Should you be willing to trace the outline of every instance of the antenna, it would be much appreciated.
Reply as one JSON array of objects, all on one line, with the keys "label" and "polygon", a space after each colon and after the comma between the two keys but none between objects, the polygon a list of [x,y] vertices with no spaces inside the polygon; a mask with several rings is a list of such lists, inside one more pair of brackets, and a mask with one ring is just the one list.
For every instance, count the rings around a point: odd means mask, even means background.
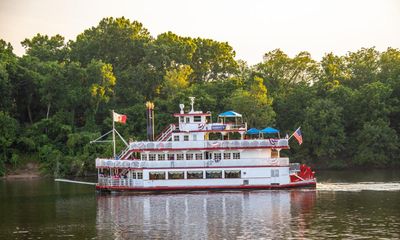
[{"label": "antenna", "polygon": [[189,98],[191,102],[191,111],[189,112],[194,112],[194,101],[195,97],[189,97]]}]

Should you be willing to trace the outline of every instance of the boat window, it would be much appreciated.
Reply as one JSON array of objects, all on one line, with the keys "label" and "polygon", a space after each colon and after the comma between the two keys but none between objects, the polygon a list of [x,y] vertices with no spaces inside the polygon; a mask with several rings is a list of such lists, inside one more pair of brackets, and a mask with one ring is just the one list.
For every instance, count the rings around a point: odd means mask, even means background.
[{"label": "boat window", "polygon": [[184,179],[184,172],[182,171],[177,172],[173,171],[175,172],[168,172],[168,179]]},{"label": "boat window", "polygon": [[184,141],[189,141],[189,136],[188,135],[184,135]]},{"label": "boat window", "polygon": [[226,170],[224,171],[225,175],[225,178],[241,178],[241,171],[239,170]]},{"label": "boat window", "polygon": [[184,154],[175,154],[177,155],[176,159],[179,160],[184,160]]},{"label": "boat window", "polygon": [[217,160],[221,160],[221,153],[214,153],[214,159]]},{"label": "boat window", "polygon": [[158,160],[161,161],[165,160],[165,154],[158,154]]},{"label": "boat window", "polygon": [[165,172],[157,171],[155,172],[149,172],[149,179],[152,180],[164,180],[166,176]]},{"label": "boat window", "polygon": [[184,121],[184,117],[182,115],[180,118],[180,122],[183,123]]},{"label": "boat window", "polygon": [[132,171],[134,172],[131,172],[132,179],[136,179],[136,172]]},{"label": "boat window", "polygon": [[193,141],[197,141],[197,135],[195,134],[191,135],[193,136]]},{"label": "boat window", "polygon": [[231,153],[224,153],[224,159],[230,159],[231,157]]},{"label": "boat window", "polygon": [[194,122],[201,122],[201,116],[194,116]]},{"label": "boat window", "polygon": [[149,161],[155,161],[156,159],[156,154],[149,154]]},{"label": "boat window", "polygon": [[137,179],[143,179],[143,172],[137,172]]},{"label": "boat window", "polygon": [[206,171],[206,178],[222,178],[222,171],[218,170],[209,170],[211,171]]},{"label": "boat window", "polygon": [[271,169],[271,177],[279,177],[279,169]]},{"label": "boat window", "polygon": [[203,154],[201,153],[196,153],[195,155],[195,159],[198,160],[202,160],[203,158]]},{"label": "boat window", "polygon": [[179,141],[179,135],[175,135],[174,137],[174,141]]},{"label": "boat window", "polygon": [[168,159],[169,160],[175,160],[175,155],[173,154],[169,154],[167,155]]},{"label": "boat window", "polygon": [[190,122],[190,118],[188,117],[186,117],[186,123],[189,123]]},{"label": "boat window", "polygon": [[233,153],[233,159],[240,159],[240,152],[236,152],[238,153]]},{"label": "boat window", "polygon": [[189,153],[191,154],[186,154],[186,160],[193,160],[193,154]]},{"label": "boat window", "polygon": [[187,171],[187,179],[203,179],[203,171]]},{"label": "boat window", "polygon": [[141,157],[142,160],[147,160],[147,154],[143,154],[142,152]]}]

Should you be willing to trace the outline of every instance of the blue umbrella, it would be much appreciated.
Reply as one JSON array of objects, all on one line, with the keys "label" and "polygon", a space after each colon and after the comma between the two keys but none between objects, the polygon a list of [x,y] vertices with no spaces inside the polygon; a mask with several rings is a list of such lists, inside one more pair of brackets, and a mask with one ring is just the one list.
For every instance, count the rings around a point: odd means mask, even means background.
[{"label": "blue umbrella", "polygon": [[261,131],[255,128],[252,128],[248,130],[247,133],[247,134],[256,135],[254,134],[259,134],[260,132]]},{"label": "blue umbrella", "polygon": [[223,113],[222,113],[217,116],[219,117],[242,117],[242,115],[233,111],[228,111]]},{"label": "blue umbrella", "polygon": [[268,127],[263,129],[259,132],[264,133],[279,133],[279,130],[276,129],[271,127]]}]

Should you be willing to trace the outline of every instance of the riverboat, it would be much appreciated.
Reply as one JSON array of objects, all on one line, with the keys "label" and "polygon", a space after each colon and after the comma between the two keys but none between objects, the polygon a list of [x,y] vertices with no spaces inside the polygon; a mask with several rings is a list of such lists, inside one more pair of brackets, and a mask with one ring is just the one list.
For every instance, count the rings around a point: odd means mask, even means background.
[{"label": "riverboat", "polygon": [[[305,187],[316,187],[316,179],[312,170],[307,165],[296,163],[289,163],[289,158],[280,156],[281,150],[289,149],[289,137],[269,137],[263,136],[262,131],[254,135],[248,133],[254,133],[254,129],[247,130],[247,123],[243,122],[242,116],[236,112],[230,111],[218,115],[218,121],[213,124],[210,112],[194,111],[194,98],[191,98],[191,111],[184,112],[184,105],[180,103],[180,112],[173,115],[178,123],[168,125],[157,138],[152,139],[154,122],[153,111],[154,105],[148,103],[148,141],[129,141],[126,148],[119,155],[112,158],[96,158],[96,166],[98,173],[98,182],[95,188],[100,191],[121,191],[144,192],[208,190],[257,189],[275,189]],[[115,132],[113,130],[115,154]],[[121,117],[117,113],[117,119]],[[115,112],[113,116],[115,121]]]}]

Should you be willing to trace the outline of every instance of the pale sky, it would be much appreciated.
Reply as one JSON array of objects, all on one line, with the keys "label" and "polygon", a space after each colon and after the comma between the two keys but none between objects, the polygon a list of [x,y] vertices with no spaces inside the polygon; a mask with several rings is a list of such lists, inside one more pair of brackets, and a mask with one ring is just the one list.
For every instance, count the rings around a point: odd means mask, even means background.
[{"label": "pale sky", "polygon": [[78,0],[0,0],[0,38],[12,44],[17,55],[21,55],[25,52],[20,43],[26,38],[30,38],[38,33],[50,35],[60,34],[67,39],[75,40],[76,36],[86,29],[97,25],[103,17],[123,17],[141,22],[154,37],[163,32],[171,31],[182,36],[209,38],[219,41],[228,42],[236,52],[236,59],[246,60],[250,64],[261,62],[263,54],[279,47],[291,57],[301,51],[309,51],[314,59],[319,60],[325,53],[332,52],[342,56],[349,51],[355,51],[363,47],[375,47],[380,51],[384,51],[389,47],[400,48],[400,0],[240,0]]}]

